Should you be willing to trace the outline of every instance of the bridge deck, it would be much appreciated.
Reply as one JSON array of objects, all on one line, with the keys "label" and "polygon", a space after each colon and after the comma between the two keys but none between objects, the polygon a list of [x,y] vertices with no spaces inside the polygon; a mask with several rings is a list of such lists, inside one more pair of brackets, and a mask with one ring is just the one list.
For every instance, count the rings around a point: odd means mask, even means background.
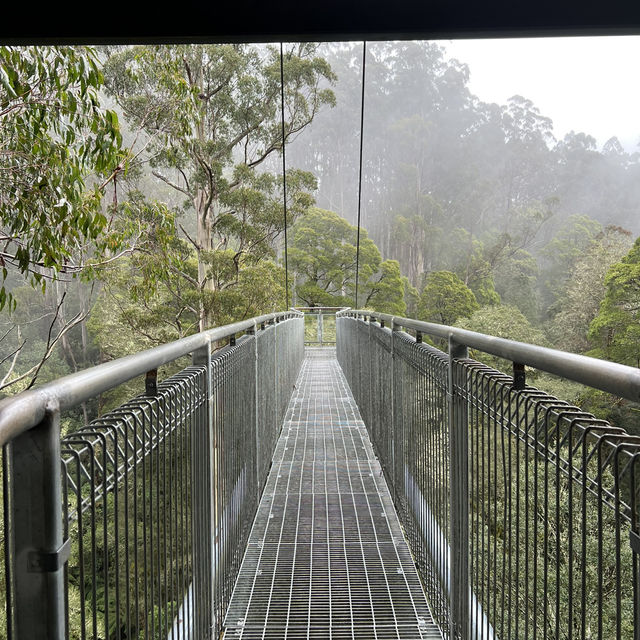
[{"label": "bridge deck", "polygon": [[300,638],[403,639],[442,638],[432,618],[385,481],[353,397],[335,357],[335,349],[308,349],[288,411],[226,618],[225,638]]}]

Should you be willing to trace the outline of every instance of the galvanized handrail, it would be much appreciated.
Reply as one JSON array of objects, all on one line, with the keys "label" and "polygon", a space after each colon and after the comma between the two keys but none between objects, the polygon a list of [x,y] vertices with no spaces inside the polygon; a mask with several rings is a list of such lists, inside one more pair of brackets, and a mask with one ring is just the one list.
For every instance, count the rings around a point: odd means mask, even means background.
[{"label": "galvanized handrail", "polygon": [[87,400],[141,375],[225,339],[267,323],[277,322],[304,314],[293,309],[288,311],[272,313],[201,332],[170,343],[127,356],[66,376],[37,388],[18,395],[0,400],[0,447],[40,423],[44,418],[48,410],[62,411],[78,405]]},{"label": "galvanized handrail", "polygon": [[403,328],[435,337],[503,358],[517,364],[528,366],[636,402],[640,402],[640,369],[591,357],[483,334],[455,327],[427,322],[365,310],[345,310],[335,314],[339,316],[369,318],[393,329]]},{"label": "galvanized handrail", "polygon": [[294,306],[293,309],[304,312],[307,311],[315,313],[322,312],[334,312],[345,311],[350,308],[342,306],[335,307],[337,306]]},{"label": "galvanized handrail", "polygon": [[[348,310],[337,313],[337,355],[371,436],[429,596],[434,615],[447,639],[522,637],[618,638],[640,636],[640,438],[526,383],[524,364],[637,402],[640,389],[640,370],[622,365],[459,329],[365,310]],[[514,362],[513,377],[468,357],[470,347]],[[443,339],[447,353],[421,341],[424,334]]]},{"label": "galvanized handrail", "polygon": [[[7,628],[11,638],[63,638],[69,636],[69,579],[79,580],[82,638],[103,634],[130,637],[131,628],[150,637],[169,634],[174,617],[188,613],[190,620],[179,623],[184,633],[188,627],[200,638],[217,637],[239,559],[271,457],[271,450],[299,368],[304,347],[302,313],[291,310],[264,315],[213,329],[76,373],[0,402],[0,443],[3,447],[4,514]],[[61,447],[61,412],[146,373],[146,392],[63,439]],[[150,579],[118,560],[119,548],[114,549],[115,562],[108,562],[108,530],[125,552],[156,568]],[[193,364],[164,382],[157,382],[157,368],[190,354]],[[148,613],[131,608],[143,591]],[[212,345],[228,338],[230,344],[212,354]],[[97,598],[95,577],[100,574],[104,592]],[[156,537],[141,544],[140,536],[147,531]],[[94,599],[88,615],[83,594]],[[68,572],[71,557],[80,576]],[[97,623],[97,606],[102,607],[103,622]],[[181,497],[170,489],[179,485]],[[128,626],[123,633],[117,624]]]}]

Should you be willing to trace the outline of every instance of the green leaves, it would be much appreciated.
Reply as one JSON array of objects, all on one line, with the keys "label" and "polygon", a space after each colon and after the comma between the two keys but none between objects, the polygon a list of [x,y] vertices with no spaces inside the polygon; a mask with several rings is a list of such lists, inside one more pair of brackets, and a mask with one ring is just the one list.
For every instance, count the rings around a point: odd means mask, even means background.
[{"label": "green leaves", "polygon": [[[355,305],[356,247],[357,229],[334,212],[312,207],[294,226],[293,237],[289,250],[289,265],[296,274],[296,292],[299,299],[309,306],[351,306]],[[404,300],[405,284],[402,280],[398,262],[389,260],[383,262],[379,251],[365,230],[361,228],[360,241],[358,304],[362,307],[402,315],[407,311]]]},{"label": "green leaves", "polygon": [[405,300],[408,284],[408,280],[402,278],[399,265],[396,260],[385,260],[380,265],[379,271],[368,281],[363,282],[363,295],[365,302],[359,306],[394,315],[405,316],[407,311],[407,305]]},{"label": "green leaves", "polygon": [[[219,322],[222,307],[216,301],[221,291],[241,287],[243,269],[253,268],[262,260],[275,258],[277,240],[284,226],[282,179],[273,173],[258,168],[282,150],[279,53],[273,46],[223,45],[138,46],[115,50],[105,65],[106,86],[123,110],[129,123],[149,135],[148,150],[152,166],[169,170],[169,175],[180,174],[177,181],[160,172],[154,174],[186,198],[184,210],[196,220],[195,230],[187,223],[198,266],[196,287],[202,327]],[[321,106],[332,103],[333,95],[328,88],[319,89],[319,84],[335,80],[327,62],[314,55],[314,46],[293,44],[285,59],[285,138],[289,139],[309,124]],[[288,224],[292,223],[314,201],[310,192],[317,186],[312,174],[293,170],[287,174]]]},{"label": "green leaves", "polygon": [[447,271],[437,271],[428,274],[420,299],[418,307],[418,319],[452,326],[460,317],[468,317],[480,307],[473,293],[454,273]]},{"label": "green leaves", "polygon": [[[289,265],[296,272],[299,285],[297,291],[299,297],[308,305],[340,305],[347,294],[351,300],[354,294],[356,258],[356,229],[345,220],[333,212],[312,207],[294,226],[292,239],[289,250]],[[375,248],[373,260],[377,259],[376,270],[380,260],[380,254],[364,231],[361,240],[363,249],[367,242]],[[362,269],[371,271],[371,267],[367,265],[363,252]]]},{"label": "green leaves", "polygon": [[628,254],[619,262],[612,265],[605,278],[606,293],[598,314],[591,323],[589,330],[589,337],[596,346],[594,355],[632,366],[640,367],[640,238],[638,238]]},{"label": "green leaves", "polygon": [[[483,307],[473,312],[469,317],[461,318],[455,324],[461,328],[507,339],[544,346],[550,346],[543,332],[532,325],[519,309],[512,305],[496,305]],[[471,356],[494,368],[512,375],[512,363],[491,355],[474,351]]]},{"label": "green leaves", "polygon": [[53,276],[65,269],[65,262],[86,243],[93,243],[101,250],[100,239],[108,220],[100,212],[100,194],[86,195],[88,180],[99,180],[115,168],[118,162],[121,137],[116,113],[99,109],[96,95],[102,81],[94,51],[84,47],[0,47],[0,221],[0,232],[8,241],[3,256],[35,285],[43,283],[41,269],[49,270]]}]

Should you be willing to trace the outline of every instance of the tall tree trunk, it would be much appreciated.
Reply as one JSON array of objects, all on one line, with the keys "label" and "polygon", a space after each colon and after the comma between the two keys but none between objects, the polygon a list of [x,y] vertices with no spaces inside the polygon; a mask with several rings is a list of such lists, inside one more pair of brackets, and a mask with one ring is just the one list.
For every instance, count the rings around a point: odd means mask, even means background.
[{"label": "tall tree trunk", "polygon": [[[208,196],[204,190],[199,191],[194,203],[197,214],[197,235],[196,240],[198,247],[198,280],[201,294],[208,292],[216,292],[216,282],[208,273],[209,265],[204,254],[213,250],[213,234],[212,229],[214,216],[212,215],[213,207],[207,206]],[[212,312],[205,304],[204,295],[199,300],[199,330],[203,331],[213,326],[215,319]]]}]

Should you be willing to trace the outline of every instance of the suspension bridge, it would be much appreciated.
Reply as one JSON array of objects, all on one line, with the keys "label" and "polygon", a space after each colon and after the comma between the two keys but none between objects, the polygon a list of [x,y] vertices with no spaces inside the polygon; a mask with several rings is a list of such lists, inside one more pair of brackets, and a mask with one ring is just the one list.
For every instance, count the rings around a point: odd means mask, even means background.
[{"label": "suspension bridge", "polygon": [[[6,584],[2,636],[13,638],[416,638],[628,638],[640,636],[638,481],[639,439],[527,383],[528,370],[539,369],[633,400],[639,399],[640,371],[629,367],[444,326],[365,311],[323,309],[289,310],[221,327],[69,376],[0,402],[0,442],[3,446],[3,548]],[[65,412],[134,378],[145,381],[140,394],[76,431],[60,436]],[[469,349],[496,355],[513,363],[512,376],[471,359]],[[159,380],[158,368],[166,366],[174,372]]]}]

